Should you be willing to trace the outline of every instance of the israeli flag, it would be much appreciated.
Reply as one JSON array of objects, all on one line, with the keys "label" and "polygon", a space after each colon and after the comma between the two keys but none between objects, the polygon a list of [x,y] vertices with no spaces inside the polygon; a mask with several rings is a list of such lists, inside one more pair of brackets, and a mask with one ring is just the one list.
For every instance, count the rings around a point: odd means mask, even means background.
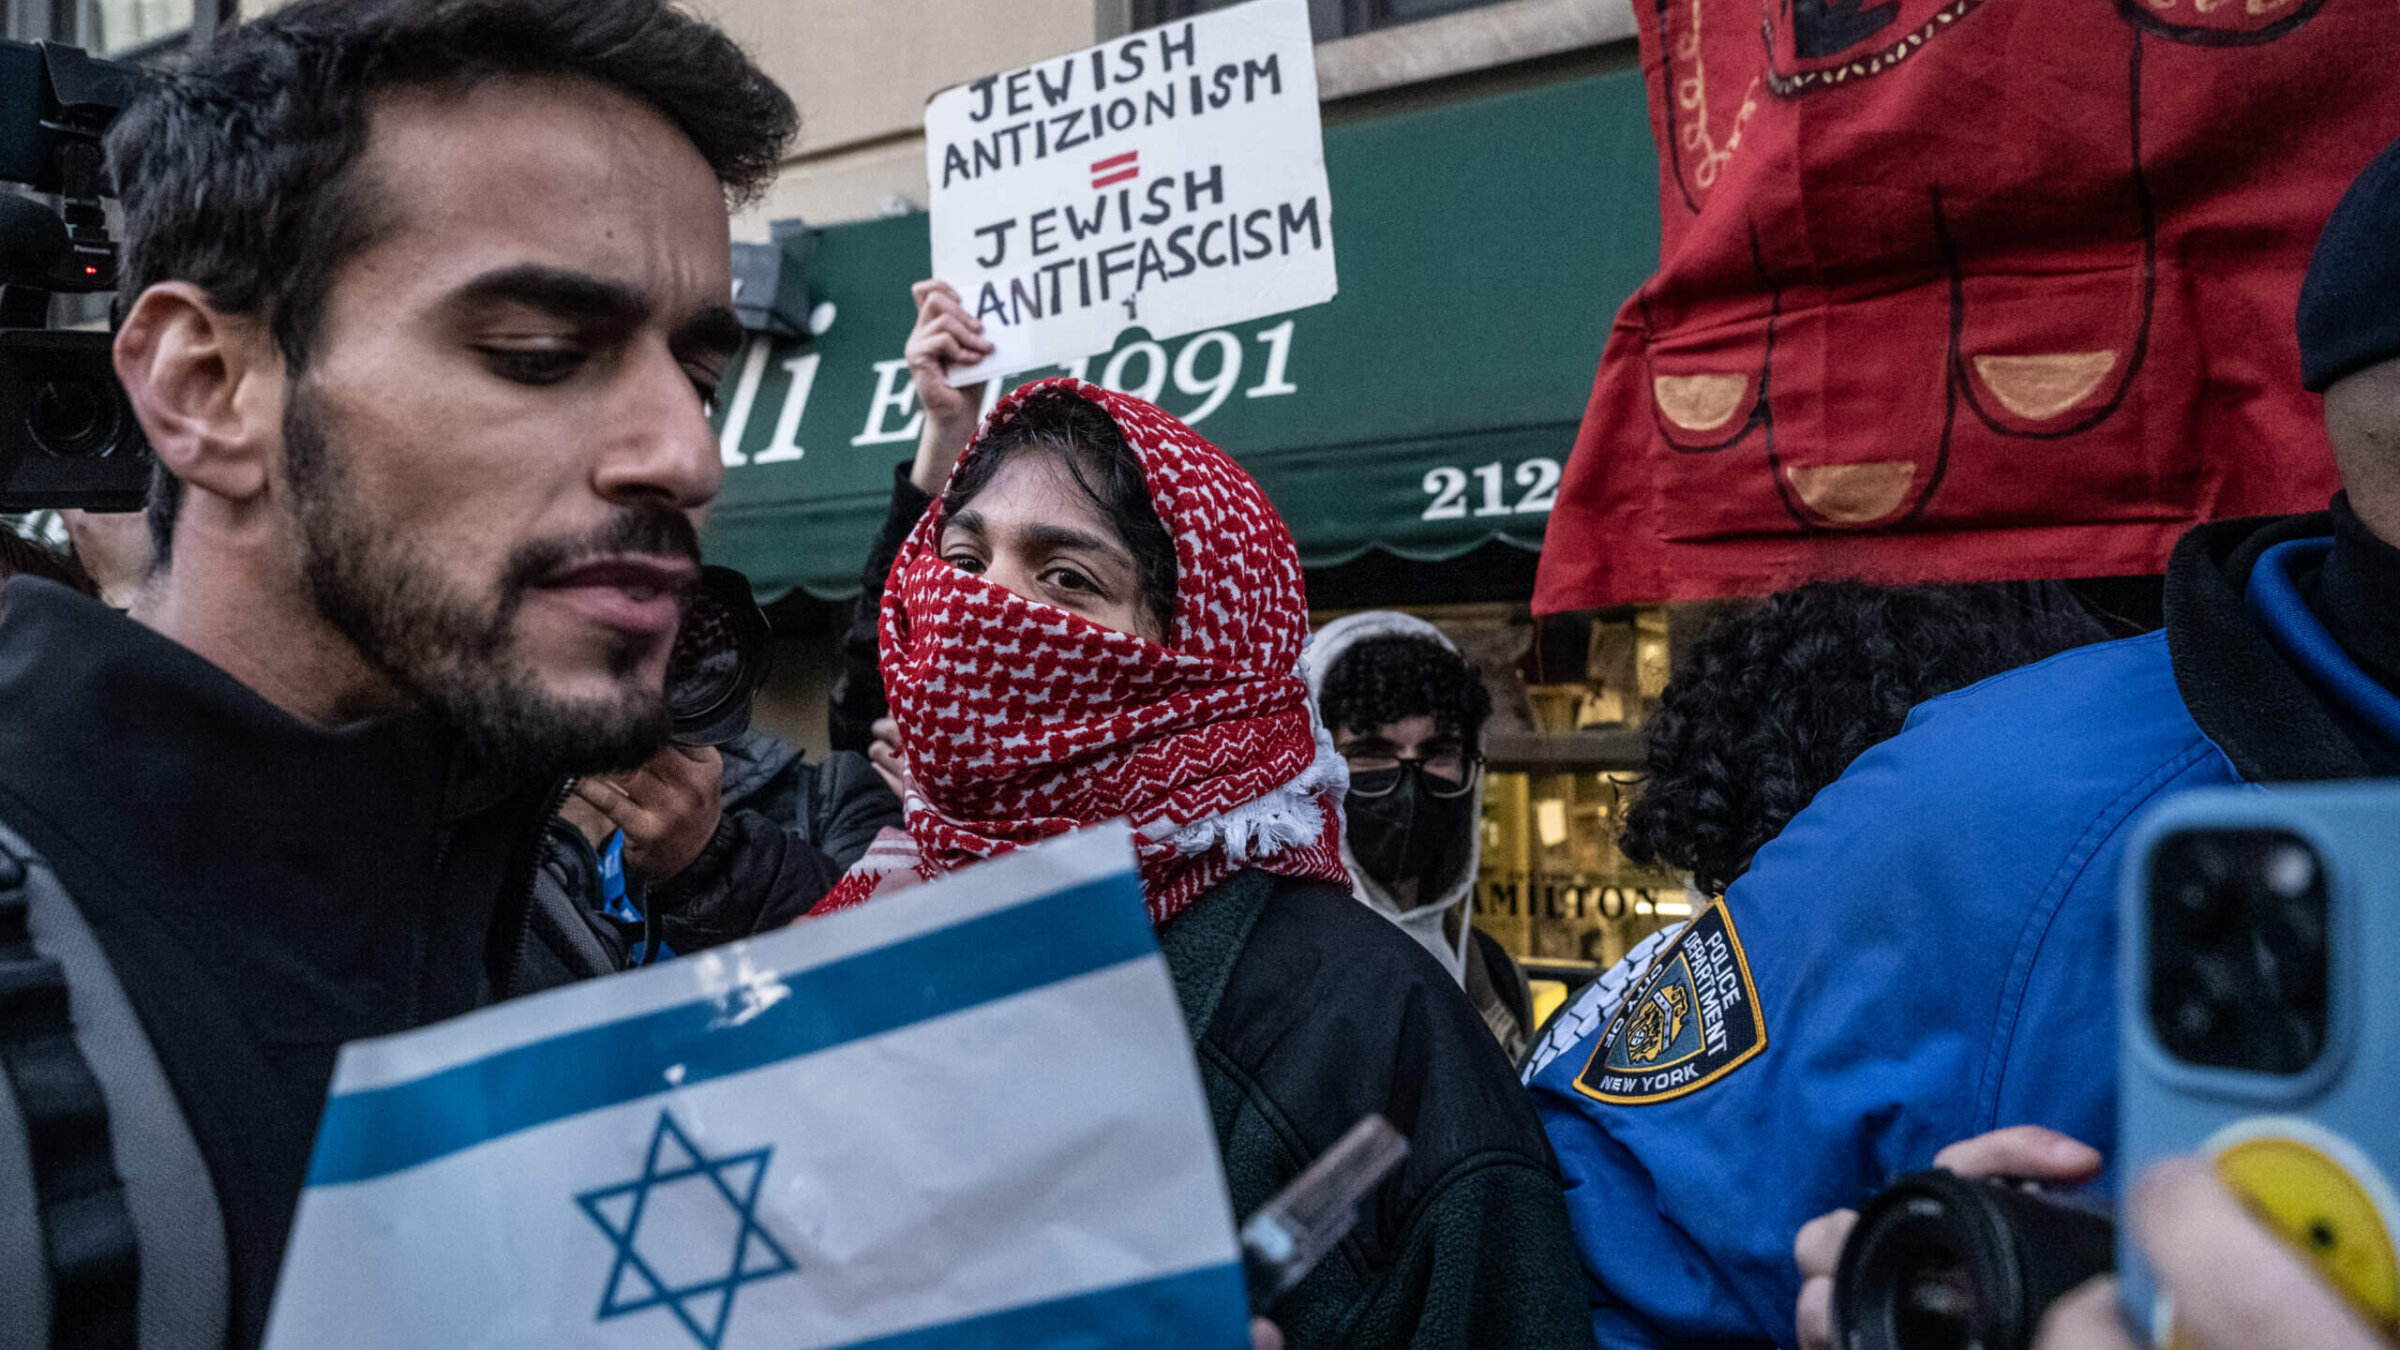
[{"label": "israeli flag", "polygon": [[574,1346],[718,1350],[951,1350],[955,1347],[1248,1346],[1244,1284],[1212,1127],[1174,990],[1147,921],[1127,829],[1106,825],[773,936],[555,992],[342,1050],[265,1340],[270,1349]]}]

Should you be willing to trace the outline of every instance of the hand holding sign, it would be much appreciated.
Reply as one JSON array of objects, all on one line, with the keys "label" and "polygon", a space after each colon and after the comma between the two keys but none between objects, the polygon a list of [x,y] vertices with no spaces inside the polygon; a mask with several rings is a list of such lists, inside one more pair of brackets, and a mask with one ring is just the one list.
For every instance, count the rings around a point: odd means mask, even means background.
[{"label": "hand holding sign", "polygon": [[928,103],[926,124],[934,271],[950,283],[993,347],[985,359],[947,372],[953,387],[1108,351],[1127,325],[1165,339],[1326,301],[1337,292],[1331,225],[1306,0],[1256,0],[947,90]]},{"label": "hand holding sign", "polygon": [[983,390],[982,382],[955,387],[949,378],[951,372],[973,366],[991,356],[993,345],[984,335],[984,325],[968,313],[956,289],[938,280],[917,281],[910,289],[919,315],[904,350],[911,381],[926,418],[910,480],[926,494],[938,493],[976,428]]}]

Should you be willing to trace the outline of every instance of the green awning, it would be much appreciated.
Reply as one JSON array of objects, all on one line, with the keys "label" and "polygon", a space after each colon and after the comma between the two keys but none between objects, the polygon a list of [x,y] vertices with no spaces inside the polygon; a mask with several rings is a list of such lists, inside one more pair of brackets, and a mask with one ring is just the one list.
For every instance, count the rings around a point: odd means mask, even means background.
[{"label": "green awning", "polygon": [[[1114,353],[1085,363],[1084,377],[1149,396],[1238,457],[1284,514],[1309,567],[1337,565],[1377,547],[1416,560],[1451,558],[1494,540],[1538,550],[1551,494],[1572,445],[1614,309],[1657,265],[1655,162],[1639,70],[1628,70],[1330,127],[1325,134],[1342,294],[1326,305],[1158,344],[1130,329]],[[913,455],[916,410],[900,355],[912,317],[907,288],[929,269],[925,216],[916,215],[818,230],[807,270],[822,329],[812,340],[754,348],[737,359],[721,398],[721,424],[740,422],[723,497],[706,535],[710,559],[744,570],[769,598],[797,587],[829,600],[856,593],[859,568],[883,517],[895,465]],[[1060,373],[1053,368],[1020,375],[1012,384]]]}]

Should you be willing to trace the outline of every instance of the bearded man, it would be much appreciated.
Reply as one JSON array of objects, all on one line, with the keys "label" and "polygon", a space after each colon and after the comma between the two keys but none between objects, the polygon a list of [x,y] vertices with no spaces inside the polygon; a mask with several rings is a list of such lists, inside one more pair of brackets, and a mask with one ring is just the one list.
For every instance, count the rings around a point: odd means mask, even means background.
[{"label": "bearded man", "polygon": [[[239,28],[140,96],[109,137],[126,229],[116,369],[162,466],[150,513],[157,565],[127,615],[38,580],[9,583],[0,657],[0,979],[49,983],[66,1016],[10,1010],[0,1061],[25,1125],[0,1163],[0,1307],[23,1260],[48,1262],[33,1299],[54,1344],[257,1344],[337,1047],[475,1008],[520,945],[537,849],[569,775],[633,768],[663,742],[663,675],[702,519],[723,474],[708,403],[742,335],[730,309],[728,209],[771,177],[797,122],[790,100],[721,33],[658,0],[304,0]],[[27,1204],[45,1243],[17,1242]]]}]

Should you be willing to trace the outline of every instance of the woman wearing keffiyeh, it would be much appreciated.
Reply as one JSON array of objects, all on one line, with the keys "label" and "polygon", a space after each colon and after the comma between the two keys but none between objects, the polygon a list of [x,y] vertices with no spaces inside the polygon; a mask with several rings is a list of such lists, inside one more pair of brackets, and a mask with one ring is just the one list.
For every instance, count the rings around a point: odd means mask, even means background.
[{"label": "woman wearing keffiyeh", "polygon": [[1299,664],[1308,626],[1298,557],[1284,525],[1252,481],[1223,453],[1153,406],[1128,396],[1062,379],[1027,387],[998,406],[936,505],[915,526],[888,576],[881,614],[882,679],[907,750],[909,851],[879,847],[818,911],[863,901],[874,889],[929,876],[1097,821],[1124,816],[1135,824],[1152,921],[1163,924],[1241,867],[1346,885],[1337,845],[1346,770],[1316,721]]},{"label": "woman wearing keffiyeh", "polygon": [[[1381,1112],[1414,1141],[1408,1162],[1369,1199],[1350,1238],[1272,1311],[1290,1347],[1589,1347],[1593,1340],[1553,1160],[1513,1071],[1457,985],[1420,947],[1350,898],[1338,846],[1346,771],[1314,715],[1302,667],[1308,612],[1295,544],[1257,485],[1228,456],[1156,406],[1067,378],[1028,386],[999,401],[921,517],[909,522],[905,479],[889,529],[907,529],[879,601],[880,668],[904,756],[907,832],[890,831],[815,912],[841,908],[1084,825],[1122,816],[1136,826],[1145,896],[1194,1038],[1237,1215],[1253,1210],[1368,1112]],[[942,366],[976,358],[976,326],[946,287],[924,285],[911,355],[938,344],[939,358],[911,364],[929,414],[977,397],[941,384]],[[930,414],[926,437],[956,434]]]}]

